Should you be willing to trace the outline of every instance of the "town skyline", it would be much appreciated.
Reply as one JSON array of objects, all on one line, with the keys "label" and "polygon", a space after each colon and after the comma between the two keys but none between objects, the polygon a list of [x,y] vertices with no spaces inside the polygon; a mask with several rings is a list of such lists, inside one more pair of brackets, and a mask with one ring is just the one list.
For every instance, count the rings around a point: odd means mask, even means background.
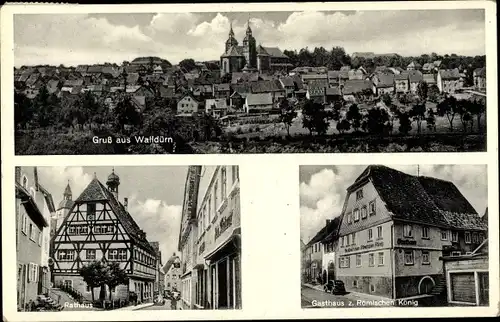
[{"label": "town skyline", "polygon": [[[164,13],[104,14],[58,14],[14,15],[14,65],[18,67],[24,65],[67,65],[113,63],[119,64],[143,56],[157,56],[176,64],[183,59],[190,58],[199,61],[218,60],[223,51],[231,23],[237,40],[243,40],[248,18],[258,45],[278,47],[282,50],[298,50],[305,48],[323,47],[329,49],[335,46],[343,47],[349,55],[355,52],[396,53],[402,56],[418,56],[431,53],[473,56],[485,54],[485,11],[480,9],[455,9],[451,10],[417,10],[282,12]],[[302,27],[312,20],[316,25],[315,29]]]},{"label": "town skyline", "polygon": [[[123,203],[124,198],[128,198],[128,208],[131,215],[137,223],[147,234],[146,238],[150,242],[159,241],[163,265],[173,253],[180,254],[177,250],[177,243],[180,224],[185,181],[188,167],[179,166],[149,167],[123,166],[114,168],[115,173],[120,177],[119,196],[119,201]],[[95,173],[98,180],[105,185],[108,176],[113,170],[113,166],[79,167],[53,167],[39,166],[38,173],[40,182],[52,195],[56,208],[63,197],[64,190],[69,181],[74,201],[80,195],[93,178]],[[168,178],[168,184],[163,181],[157,178]]]},{"label": "town skyline", "polygon": [[[300,189],[301,239],[306,245],[316,233],[325,225],[326,219],[332,219],[340,215],[346,195],[346,190],[368,165],[356,165],[328,166],[301,166],[299,171]],[[420,176],[432,177],[453,182],[481,217],[488,206],[487,193],[487,165],[420,165],[417,169],[417,165],[390,165],[389,167],[411,175],[417,175],[418,170]]]}]

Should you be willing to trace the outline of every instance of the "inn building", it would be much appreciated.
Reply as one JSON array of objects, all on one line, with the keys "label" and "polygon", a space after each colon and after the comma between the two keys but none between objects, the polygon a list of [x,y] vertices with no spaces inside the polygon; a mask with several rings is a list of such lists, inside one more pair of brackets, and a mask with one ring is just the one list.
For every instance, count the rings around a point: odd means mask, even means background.
[{"label": "inn building", "polygon": [[95,176],[79,196],[73,201],[70,209],[52,238],[51,244],[52,268],[53,282],[55,286],[64,285],[66,289],[70,288],[77,292],[90,301],[94,291],[95,299],[99,297],[100,288],[91,288],[83,280],[79,273],[80,268],[95,261],[116,262],[126,271],[129,279],[127,285],[120,285],[111,290],[106,288],[106,293],[113,292],[113,299],[127,299],[131,291],[135,292],[141,302],[152,300],[157,273],[156,251],[147,240],[146,234],[138,225],[128,210],[128,198],[124,198],[123,202],[119,202],[119,193],[120,178],[114,171],[107,177],[106,186]]},{"label": "inn building", "polygon": [[453,183],[435,178],[409,175],[384,166],[370,165],[363,172],[347,190],[347,194],[341,215],[342,219],[338,233],[339,239],[336,258],[337,266],[337,279],[344,281],[347,290],[370,294],[395,299],[423,296],[427,294],[439,295],[446,290],[446,280],[442,256],[457,256],[469,254],[484,241],[487,227],[474,209]]},{"label": "inn building", "polygon": [[182,254],[181,273],[181,293],[182,301],[181,305],[183,309],[241,309],[241,245],[239,175],[238,166],[204,166],[202,167],[190,167],[188,173],[179,247]]}]

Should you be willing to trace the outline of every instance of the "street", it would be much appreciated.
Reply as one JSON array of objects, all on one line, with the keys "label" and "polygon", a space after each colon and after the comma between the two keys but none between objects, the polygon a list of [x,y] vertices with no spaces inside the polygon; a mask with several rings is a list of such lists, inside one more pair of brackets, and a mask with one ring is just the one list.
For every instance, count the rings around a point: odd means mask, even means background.
[{"label": "street", "polygon": [[146,307],[139,309],[140,310],[171,310],[170,301],[171,300],[166,300],[164,305],[154,305]]},{"label": "street", "polygon": [[303,308],[330,308],[337,307],[341,308],[354,307],[370,307],[393,306],[397,305],[391,300],[387,300],[370,296],[369,295],[365,296],[359,293],[335,294],[327,293],[323,291],[311,288],[306,286],[301,286],[301,304]]}]

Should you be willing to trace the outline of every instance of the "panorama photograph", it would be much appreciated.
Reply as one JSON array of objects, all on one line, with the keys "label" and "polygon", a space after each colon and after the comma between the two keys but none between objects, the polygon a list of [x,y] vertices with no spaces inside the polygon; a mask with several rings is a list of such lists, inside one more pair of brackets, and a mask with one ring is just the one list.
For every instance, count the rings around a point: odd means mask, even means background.
[{"label": "panorama photograph", "polygon": [[451,152],[486,151],[486,90],[485,9],[430,10],[223,12],[48,14],[14,14],[14,123],[16,155],[108,154],[298,153],[347,152]]}]

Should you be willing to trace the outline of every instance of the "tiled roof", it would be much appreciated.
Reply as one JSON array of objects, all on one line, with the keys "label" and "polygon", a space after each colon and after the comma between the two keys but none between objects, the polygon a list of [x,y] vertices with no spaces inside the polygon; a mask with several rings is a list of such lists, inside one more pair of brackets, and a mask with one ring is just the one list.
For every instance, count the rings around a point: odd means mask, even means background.
[{"label": "tiled roof", "polygon": [[212,85],[214,86],[214,91],[229,91],[230,89],[230,84],[228,83],[224,83],[222,84],[216,84]]},{"label": "tiled roof", "polygon": [[403,71],[399,74],[395,75],[395,80],[407,80],[409,79],[409,75],[408,71]]},{"label": "tiled roof", "polygon": [[174,98],[175,96],[175,90],[174,88],[170,88],[165,86],[160,86],[159,90],[160,92],[160,96],[163,98]]},{"label": "tiled roof", "polygon": [[180,263],[180,259],[179,256],[175,255],[175,252],[167,261],[165,265],[162,268],[163,272],[166,274],[167,274],[170,268],[174,263],[175,261],[179,261]]},{"label": "tiled roof", "polygon": [[436,80],[433,74],[423,74],[423,81],[424,81],[428,84],[435,84],[436,82]]},{"label": "tiled roof", "polygon": [[478,68],[473,71],[473,76],[476,77],[486,77],[486,68],[484,67],[482,68]]},{"label": "tiled roof", "polygon": [[128,234],[138,243],[143,247],[154,253],[154,251],[147,239],[141,234],[141,230],[133,218],[124,207],[106,187],[95,177],[75,201],[77,203],[81,203],[91,201],[108,201],[113,211],[118,218]]},{"label": "tiled roof", "polygon": [[461,77],[458,69],[446,69],[448,70],[441,69],[439,72],[441,76],[441,79],[445,80],[450,79],[458,79]]},{"label": "tiled roof", "polygon": [[67,87],[82,86],[84,82],[83,79],[75,79],[71,80],[69,79],[64,82],[64,86]]},{"label": "tiled roof", "polygon": [[227,104],[226,99],[207,99],[205,102],[205,104],[206,108],[211,109],[227,109]]},{"label": "tiled roof", "polygon": [[48,91],[50,94],[54,93],[58,90],[59,80],[49,80],[46,85],[46,87]]},{"label": "tiled roof", "polygon": [[258,74],[254,73],[248,73],[238,72],[234,72],[236,73],[232,73],[232,78],[231,83],[234,84],[241,82],[248,82],[257,81],[258,79]]},{"label": "tiled roof", "polygon": [[251,82],[251,89],[252,93],[260,93],[273,92],[283,90],[283,89],[280,82],[279,84],[279,81],[259,81],[255,82]]},{"label": "tiled roof", "polygon": [[280,81],[284,87],[294,87],[295,85],[294,81],[292,77],[284,77],[280,78]]},{"label": "tiled roof", "polygon": [[338,87],[328,87],[327,89],[326,87],[325,95],[328,96],[334,96],[341,95],[340,91]]},{"label": "tiled roof", "polygon": [[474,209],[453,183],[435,178],[414,176],[380,165],[372,165],[367,167],[348,190],[353,190],[368,179],[370,179],[382,200],[395,219],[409,220],[426,224],[459,229],[485,229],[484,224]]},{"label": "tiled roof", "polygon": [[324,241],[326,239],[330,240],[329,239],[338,233],[338,229],[340,224],[340,217],[335,217],[334,219],[325,224],[312,239],[308,242],[306,246],[310,246],[318,242]]},{"label": "tiled roof", "polygon": [[376,87],[382,88],[385,87],[390,87],[394,86],[394,81],[395,75],[391,73],[380,73],[376,75],[376,76],[378,80]]},{"label": "tiled roof", "polygon": [[129,73],[128,75],[127,73],[127,78],[126,80],[127,84],[133,85],[137,83],[140,77],[138,73]]},{"label": "tiled roof", "polygon": [[242,57],[243,55],[242,47],[240,46],[232,46],[221,56],[226,57]]},{"label": "tiled roof", "polygon": [[347,80],[344,85],[343,94],[350,94],[359,93],[366,89],[371,89],[372,87],[372,82],[368,80]]},{"label": "tiled roof", "polygon": [[248,106],[257,105],[270,105],[273,103],[272,99],[272,95],[269,93],[262,93],[258,94],[248,94],[246,98]]},{"label": "tiled roof", "polygon": [[263,47],[268,54],[272,57],[279,58],[289,58],[277,47]]},{"label": "tiled roof", "polygon": [[28,86],[31,86],[35,84],[38,80],[40,78],[40,74],[38,73],[34,73],[33,75],[32,73],[26,81],[26,85]]},{"label": "tiled roof", "polygon": [[331,80],[335,79],[335,81],[336,79],[337,81],[340,76],[340,71],[335,70],[331,71],[328,71],[327,74],[329,79]]},{"label": "tiled roof", "polygon": [[409,72],[408,70],[409,77],[409,81],[412,83],[419,82],[423,80],[423,77],[421,72],[417,70],[410,70]]}]

